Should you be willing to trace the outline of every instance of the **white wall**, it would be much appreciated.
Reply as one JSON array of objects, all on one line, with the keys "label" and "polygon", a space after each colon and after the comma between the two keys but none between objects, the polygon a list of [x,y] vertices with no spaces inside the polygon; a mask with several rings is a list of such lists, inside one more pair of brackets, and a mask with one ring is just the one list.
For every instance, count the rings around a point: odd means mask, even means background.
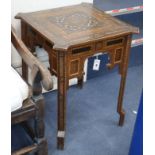
[{"label": "white wall", "polygon": [[[86,2],[93,3],[93,0],[24,0],[12,0],[11,7],[11,22],[12,24],[15,28],[18,34],[20,35],[20,21],[16,19],[14,19],[15,15],[20,12],[29,12],[41,10],[54,8],[59,7],[70,5],[78,4],[82,2]],[[12,52],[11,57],[12,65],[20,69],[21,65],[21,61],[19,56],[12,46]],[[85,67],[85,72],[87,72],[87,62],[86,60]],[[76,83],[76,81],[72,82],[70,83]],[[86,81],[86,77],[85,75],[85,79]]]}]

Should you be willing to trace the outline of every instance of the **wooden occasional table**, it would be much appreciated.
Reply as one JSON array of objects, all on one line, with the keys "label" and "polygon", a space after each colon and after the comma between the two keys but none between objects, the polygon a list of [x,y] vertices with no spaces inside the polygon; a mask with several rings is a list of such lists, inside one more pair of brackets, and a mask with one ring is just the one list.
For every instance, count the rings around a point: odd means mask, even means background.
[{"label": "wooden occasional table", "polygon": [[[119,121],[119,125],[123,126],[125,114],[122,106],[123,102],[123,98],[126,78],[127,72],[130,49],[131,43],[131,38],[133,33],[138,33],[139,29],[123,22],[95,8],[92,4],[86,3],[82,3],[82,4],[54,9],[35,12],[29,13],[19,13],[16,17],[17,19],[21,19],[21,29],[22,39],[25,43],[28,48],[33,52],[35,51],[35,46],[39,46],[45,48],[49,56],[50,69],[51,73],[58,77],[58,124],[57,145],[59,149],[64,149],[64,143],[66,123],[66,96],[68,87],[69,79],[78,78],[78,84],[81,88],[83,84],[84,68],[84,63],[87,58],[90,57],[99,52],[108,53],[110,59],[107,67],[111,69],[117,65],[119,66],[119,72],[121,79],[118,100],[117,111],[120,116]],[[23,61],[23,74],[26,80],[27,78],[27,74],[28,72],[26,66]]]}]

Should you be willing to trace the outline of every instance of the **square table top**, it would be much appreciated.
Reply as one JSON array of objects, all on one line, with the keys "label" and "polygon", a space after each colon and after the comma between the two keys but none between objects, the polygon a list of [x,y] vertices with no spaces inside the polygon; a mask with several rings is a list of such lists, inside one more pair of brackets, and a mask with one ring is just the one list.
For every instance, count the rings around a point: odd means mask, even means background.
[{"label": "square table top", "polygon": [[66,50],[72,46],[81,44],[95,41],[96,40],[105,39],[111,37],[117,36],[134,33],[138,33],[139,29],[126,23],[119,20],[114,17],[103,12],[94,7],[92,4],[88,3],[81,3],[81,4],[70,6],[53,9],[39,11],[35,12],[27,13],[20,13],[15,17],[22,20],[32,27],[35,31],[39,32],[42,36],[46,38],[49,42],[53,44],[53,48],[55,49],[59,49]]}]

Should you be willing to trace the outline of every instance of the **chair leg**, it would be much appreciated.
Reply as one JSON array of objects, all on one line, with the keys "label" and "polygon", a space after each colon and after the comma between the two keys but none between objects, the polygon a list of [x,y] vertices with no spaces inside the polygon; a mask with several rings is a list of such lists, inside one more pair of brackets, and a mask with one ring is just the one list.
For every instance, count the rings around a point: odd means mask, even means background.
[{"label": "chair leg", "polygon": [[39,138],[43,138],[44,136],[44,122],[42,118],[38,118],[40,119],[36,119],[35,122],[35,129],[36,137]]},{"label": "chair leg", "polygon": [[36,116],[35,121],[35,129],[36,137],[39,138],[43,138],[44,136],[44,119],[43,121],[44,115],[44,100],[42,95],[38,96],[35,100],[37,108]]},{"label": "chair leg", "polygon": [[36,151],[35,155],[48,155],[48,148],[47,141],[44,139],[42,139],[38,145],[39,145],[38,148],[37,153]]}]

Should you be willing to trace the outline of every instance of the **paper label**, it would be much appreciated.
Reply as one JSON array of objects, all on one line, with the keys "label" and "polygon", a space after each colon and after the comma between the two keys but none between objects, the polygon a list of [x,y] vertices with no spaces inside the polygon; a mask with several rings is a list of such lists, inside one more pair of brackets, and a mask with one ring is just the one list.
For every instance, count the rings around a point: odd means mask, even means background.
[{"label": "paper label", "polygon": [[95,59],[94,62],[93,66],[93,70],[99,70],[100,64],[100,60],[99,59]]}]

